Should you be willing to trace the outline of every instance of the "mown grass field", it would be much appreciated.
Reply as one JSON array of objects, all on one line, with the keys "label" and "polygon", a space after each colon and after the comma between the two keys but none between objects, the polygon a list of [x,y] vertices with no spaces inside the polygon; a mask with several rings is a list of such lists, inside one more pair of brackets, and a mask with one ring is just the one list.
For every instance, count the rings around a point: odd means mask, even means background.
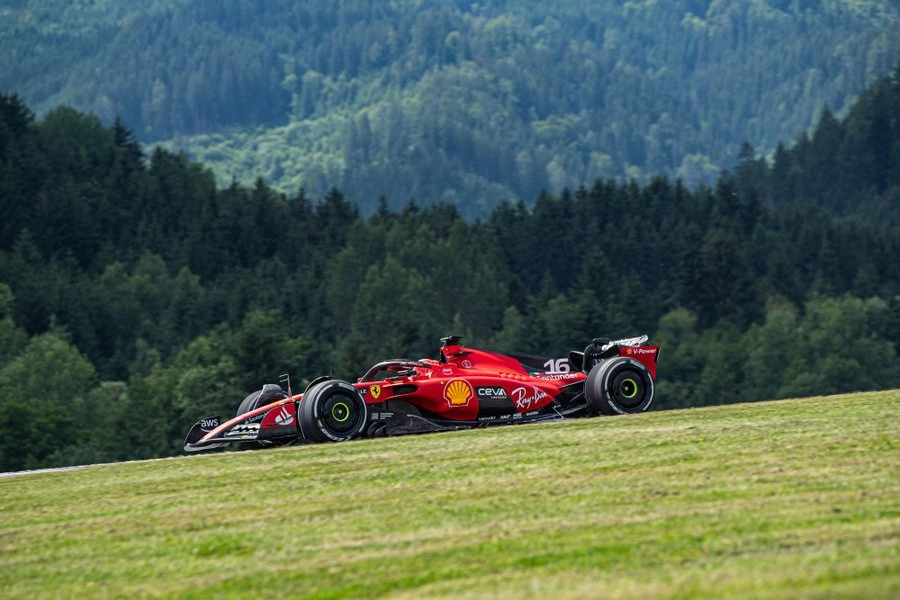
[{"label": "mown grass field", "polygon": [[466,597],[677,598],[806,597],[896,598],[900,593],[900,390],[648,414],[252,452],[219,454],[104,466],[66,472],[30,474],[0,479],[0,598],[175,597]]}]

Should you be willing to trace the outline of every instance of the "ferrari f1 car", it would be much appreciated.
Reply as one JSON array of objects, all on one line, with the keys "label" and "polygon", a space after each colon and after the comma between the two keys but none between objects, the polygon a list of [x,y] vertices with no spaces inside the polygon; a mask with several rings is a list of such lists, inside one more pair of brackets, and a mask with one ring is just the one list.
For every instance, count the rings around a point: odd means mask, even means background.
[{"label": "ferrari f1 car", "polygon": [[189,452],[212,449],[236,442],[268,447],[295,442],[338,442],[359,438],[460,429],[488,425],[523,423],[601,415],[639,413],[647,410],[653,399],[659,346],[647,345],[646,335],[627,339],[596,338],[582,351],[573,351],[564,357],[546,357],[490,351],[462,346],[459,336],[443,337],[438,359],[393,359],[377,363],[354,383],[323,377],[313,380],[302,394],[295,395],[276,384],[267,384],[241,401],[235,417],[225,421],[213,416],[197,421],[188,434],[183,447]]}]

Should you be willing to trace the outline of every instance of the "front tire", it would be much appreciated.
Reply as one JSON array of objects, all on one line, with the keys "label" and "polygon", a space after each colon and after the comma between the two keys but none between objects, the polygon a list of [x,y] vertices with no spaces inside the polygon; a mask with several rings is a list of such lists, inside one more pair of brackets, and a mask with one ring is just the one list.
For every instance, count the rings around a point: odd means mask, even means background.
[{"label": "front tire", "polygon": [[261,390],[251,393],[240,403],[235,416],[239,416],[276,401],[287,397],[287,393],[277,384],[265,384]]},{"label": "front tire", "polygon": [[[276,401],[287,398],[287,394],[278,384],[265,384],[261,390],[249,394],[240,404],[236,412],[236,417],[251,412],[256,409]],[[245,449],[254,449],[262,447],[271,447],[284,444],[280,442],[269,440],[261,441],[249,442],[239,446]]]},{"label": "front tire", "polygon": [[367,407],[358,391],[349,383],[339,380],[328,380],[315,385],[306,391],[298,406],[298,420],[304,437],[311,442],[346,441],[355,438],[363,431],[367,421]]},{"label": "front tire", "polygon": [[633,414],[646,411],[652,402],[654,394],[654,382],[649,372],[643,364],[630,358],[617,357],[602,362],[592,369],[585,383],[585,392],[588,405],[595,414],[615,415],[620,414]]}]

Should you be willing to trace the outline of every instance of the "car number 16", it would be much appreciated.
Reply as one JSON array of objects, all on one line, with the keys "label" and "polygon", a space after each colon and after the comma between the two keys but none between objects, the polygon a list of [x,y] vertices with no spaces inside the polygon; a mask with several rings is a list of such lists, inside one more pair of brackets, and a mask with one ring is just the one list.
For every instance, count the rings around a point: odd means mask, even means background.
[{"label": "car number 16", "polygon": [[551,359],[542,364],[549,374],[564,373],[570,373],[570,365],[567,358],[561,358],[559,359]]}]

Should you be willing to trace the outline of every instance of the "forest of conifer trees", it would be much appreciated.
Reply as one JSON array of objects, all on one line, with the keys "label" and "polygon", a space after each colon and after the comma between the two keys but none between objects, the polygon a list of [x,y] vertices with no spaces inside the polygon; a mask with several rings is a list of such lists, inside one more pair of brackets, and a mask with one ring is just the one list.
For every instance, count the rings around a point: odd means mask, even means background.
[{"label": "forest of conifer trees", "polygon": [[202,160],[226,186],[234,175],[248,182],[262,175],[269,186],[293,195],[302,187],[317,199],[335,185],[354,200],[363,215],[371,215],[383,194],[393,210],[400,210],[411,196],[424,205],[439,202],[454,203],[465,218],[485,218],[502,199],[534,200],[543,188],[555,193],[603,178],[682,177],[688,186],[713,183],[722,168],[730,168],[744,140],[768,155],[778,143],[811,128],[823,104],[842,117],[859,92],[892,67],[900,51],[900,6],[887,0],[557,0],[553,1],[373,0],[266,0],[68,2],[57,0],[17,0],[0,8],[0,41],[7,59],[0,73],[0,90],[17,91],[41,117],[62,103],[96,115],[107,126],[119,115],[142,143],[161,143]]},{"label": "forest of conifer trees", "polygon": [[408,202],[402,210],[390,210],[388,198],[368,217],[336,187],[320,198],[276,193],[263,180],[220,188],[206,167],[158,147],[147,154],[124,122],[104,127],[97,118],[62,106],[38,120],[17,94],[0,94],[0,470],[173,455],[179,452],[185,431],[198,415],[231,413],[240,397],[287,371],[298,384],[323,373],[351,379],[376,360],[391,355],[432,356],[440,336],[455,332],[474,345],[541,353],[581,347],[593,336],[647,333],[662,346],[657,409],[900,386],[900,72],[900,66],[869,88],[841,121],[824,110],[817,129],[767,160],[746,146],[733,173],[723,173],[714,186],[692,188],[661,176],[645,184],[607,179],[524,202],[500,204],[487,218],[467,222],[452,205]]}]

